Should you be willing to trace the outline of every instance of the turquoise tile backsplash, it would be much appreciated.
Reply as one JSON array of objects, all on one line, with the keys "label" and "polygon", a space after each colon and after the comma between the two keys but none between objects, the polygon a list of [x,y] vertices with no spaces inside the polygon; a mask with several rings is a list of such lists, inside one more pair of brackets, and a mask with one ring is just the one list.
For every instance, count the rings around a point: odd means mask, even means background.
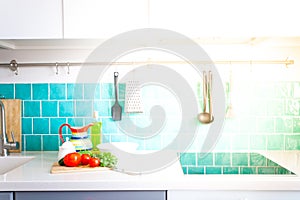
[{"label": "turquoise tile backsplash", "polygon": [[32,95],[33,93],[32,99],[35,100],[47,100],[49,99],[48,84],[33,84],[32,87]]},{"label": "turquoise tile backsplash", "polygon": [[36,100],[30,101],[25,101],[27,100],[23,101],[23,117],[40,117],[41,115],[41,101],[34,101]]},{"label": "turquoise tile backsplash", "polygon": [[61,100],[66,99],[66,84],[62,84],[50,83],[50,100]]},{"label": "turquoise tile backsplash", "polygon": [[0,95],[4,96],[4,97],[9,99],[13,99],[15,96],[14,84],[0,84],[0,89],[1,93]]},{"label": "turquoise tile backsplash", "polygon": [[43,101],[41,103],[43,104],[41,106],[42,110],[42,117],[57,117],[58,115],[58,102],[56,101]]},{"label": "turquoise tile backsplash", "polygon": [[15,84],[15,98],[18,99],[27,100],[31,100],[31,84]]},{"label": "turquoise tile backsplash", "polygon": [[221,152],[214,152],[210,153],[181,153],[181,162],[184,174],[292,174],[291,172],[264,157],[259,154],[255,153],[237,153]]},{"label": "turquoise tile backsplash", "polygon": [[[291,174],[289,171],[256,153],[244,153],[253,150],[300,150],[300,82],[256,82],[247,84],[247,89],[236,90],[237,99],[234,101],[238,106],[233,105],[237,116],[226,119],[222,135],[215,147],[215,151],[210,153],[198,153],[198,146],[202,144],[201,134],[208,129],[203,125],[199,124],[199,139],[195,141],[188,152],[182,154],[180,160],[185,174]],[[93,111],[98,111],[99,119],[102,123],[103,142],[133,141],[140,144],[139,149],[155,150],[160,149],[170,142],[174,137],[178,121],[174,116],[179,115],[175,109],[168,116],[171,124],[162,135],[156,136],[148,140],[129,137],[120,130],[115,122],[111,120],[111,107],[114,102],[113,84],[109,83],[93,84],[57,83],[18,83],[14,84],[0,84],[0,94],[8,98],[18,98],[23,100],[22,124],[23,150],[32,151],[49,151],[58,150],[60,143],[58,132],[59,126],[64,123],[68,123],[72,125],[81,126],[93,121]],[[147,99],[145,103],[158,102],[157,97],[161,98],[163,105],[174,108],[173,102],[169,100],[169,94],[163,94],[156,86],[146,90]],[[141,126],[146,126],[150,123],[146,115],[136,115],[135,122]],[[119,84],[119,97],[120,103],[124,109],[125,84]],[[65,128],[63,130],[64,137],[70,136],[70,131]],[[152,96],[148,93],[153,90],[158,93]],[[228,99],[228,82],[226,88]],[[124,113],[123,117],[130,117]],[[201,91],[199,97],[201,103]]]}]

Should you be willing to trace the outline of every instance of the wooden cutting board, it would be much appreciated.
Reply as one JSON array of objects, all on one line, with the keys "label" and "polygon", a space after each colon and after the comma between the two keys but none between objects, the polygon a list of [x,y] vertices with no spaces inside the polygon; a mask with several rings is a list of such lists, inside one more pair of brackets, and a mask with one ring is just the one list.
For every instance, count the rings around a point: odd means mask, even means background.
[{"label": "wooden cutting board", "polygon": [[52,166],[50,172],[52,174],[68,173],[83,172],[90,172],[107,171],[112,169],[105,167],[92,167],[86,166],[72,167],[60,166],[56,161]]},{"label": "wooden cutting board", "polygon": [[2,103],[3,102],[5,109],[6,128],[8,140],[10,142],[12,142],[11,132],[15,133],[14,134],[15,141],[19,142],[20,146],[21,147],[17,150],[10,150],[9,152],[19,153],[22,149],[22,137],[21,132],[22,128],[21,123],[21,105],[22,101],[19,99],[1,99]]}]

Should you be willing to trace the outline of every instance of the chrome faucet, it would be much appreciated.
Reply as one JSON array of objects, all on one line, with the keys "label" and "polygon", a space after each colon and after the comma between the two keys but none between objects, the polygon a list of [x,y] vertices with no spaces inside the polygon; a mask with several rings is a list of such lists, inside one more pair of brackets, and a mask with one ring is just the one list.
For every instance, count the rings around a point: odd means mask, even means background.
[{"label": "chrome faucet", "polygon": [[5,114],[5,110],[3,102],[0,99],[0,108],[1,106],[0,113],[1,111],[0,119],[1,127],[0,125],[1,130],[0,139],[0,156],[6,156],[9,154],[8,150],[20,149],[19,148],[19,142],[15,142],[14,135],[12,131],[11,133],[13,142],[8,142],[7,136],[6,133],[6,125]]}]

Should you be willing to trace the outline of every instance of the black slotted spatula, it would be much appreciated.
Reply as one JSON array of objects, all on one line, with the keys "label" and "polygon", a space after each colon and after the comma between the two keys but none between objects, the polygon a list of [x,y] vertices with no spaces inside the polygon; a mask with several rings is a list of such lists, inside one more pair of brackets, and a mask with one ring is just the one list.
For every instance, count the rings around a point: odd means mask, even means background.
[{"label": "black slotted spatula", "polygon": [[115,102],[111,109],[112,117],[113,120],[116,121],[120,121],[122,117],[122,108],[119,103],[118,100],[118,77],[119,73],[118,72],[114,72],[114,82],[115,98]]}]

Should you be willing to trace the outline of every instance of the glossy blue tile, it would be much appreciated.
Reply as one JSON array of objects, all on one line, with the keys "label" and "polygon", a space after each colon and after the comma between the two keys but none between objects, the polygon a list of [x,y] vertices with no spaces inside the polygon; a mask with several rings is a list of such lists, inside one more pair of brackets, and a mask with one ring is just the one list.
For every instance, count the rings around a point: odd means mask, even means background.
[{"label": "glossy blue tile", "polygon": [[241,167],[240,172],[240,174],[257,174],[257,170],[256,167]]},{"label": "glossy blue tile", "polygon": [[75,84],[71,83],[68,83],[67,86],[67,99],[75,99],[73,100],[83,99],[83,84],[78,84],[80,83]]},{"label": "glossy blue tile", "polygon": [[47,83],[44,83],[40,84],[32,84],[32,90],[33,96],[33,100],[48,100],[49,95],[48,88],[49,85]]},{"label": "glossy blue tile", "polygon": [[117,133],[117,126],[115,121],[114,121],[110,118],[104,118],[102,121],[102,133],[104,134],[108,133],[107,134]]},{"label": "glossy blue tile", "polygon": [[197,165],[200,166],[209,165],[213,165],[213,153],[198,153],[197,156]]},{"label": "glossy blue tile", "polygon": [[248,166],[248,154],[246,153],[232,153],[232,166]]},{"label": "glossy blue tile", "polygon": [[43,142],[42,143],[42,150],[45,151],[58,151],[59,143],[59,136],[57,135],[43,135],[42,138]]},{"label": "glossy blue tile", "polygon": [[49,118],[33,118],[33,134],[49,134]]},{"label": "glossy blue tile", "polygon": [[102,83],[101,86],[101,99],[110,99],[114,98],[115,94],[114,96],[114,91],[113,84],[111,83]]},{"label": "glossy blue tile", "polygon": [[115,134],[117,135],[111,135],[111,142],[126,142],[127,140],[127,136],[125,135]]},{"label": "glossy blue tile", "polygon": [[95,122],[95,119],[92,117],[87,117],[89,118],[84,118],[84,124],[89,124]]},{"label": "glossy blue tile", "polygon": [[33,122],[32,118],[22,118],[22,134],[31,134],[33,133],[32,128],[33,123],[32,120]]},{"label": "glossy blue tile", "polygon": [[220,167],[206,167],[206,174],[222,174],[222,168]]},{"label": "glossy blue tile", "polygon": [[82,118],[68,118],[67,122],[72,126],[80,126],[78,127],[83,126],[84,126],[84,119]]},{"label": "glossy blue tile", "polygon": [[273,167],[258,167],[257,170],[258,170],[258,174],[275,174],[275,168]]},{"label": "glossy blue tile", "polygon": [[188,167],[187,169],[187,173],[190,174],[204,174],[204,167]]},{"label": "glossy blue tile", "polygon": [[92,101],[76,101],[76,116],[81,117],[92,117],[92,113],[93,109],[92,105]]},{"label": "glossy blue tile", "polygon": [[58,102],[56,101],[42,101],[42,116],[45,117],[57,117],[58,115]]},{"label": "glossy blue tile", "polygon": [[276,167],[275,170],[275,174],[287,174],[291,175],[291,172],[288,170],[282,167]]},{"label": "glossy blue tile", "polygon": [[[51,118],[50,121],[50,134],[53,134],[58,135],[59,133],[59,129],[62,124],[66,123],[66,118]],[[63,134],[66,134],[67,133],[66,128],[63,128],[62,131]]]},{"label": "glossy blue tile", "polygon": [[25,151],[26,150],[25,141],[25,135],[20,136],[22,137],[22,146],[21,144],[22,148],[22,151]]},{"label": "glossy blue tile", "polygon": [[74,116],[74,102],[72,101],[60,101],[59,104],[59,116],[62,117],[70,117]]},{"label": "glossy blue tile", "polygon": [[239,168],[237,167],[223,167],[223,174],[239,174]]},{"label": "glossy blue tile", "polygon": [[101,101],[94,101],[94,110],[97,111],[98,111],[99,116],[103,117],[104,116],[111,116],[111,104],[109,100],[103,100],[105,101],[99,100]]},{"label": "glossy blue tile", "polygon": [[119,98],[120,100],[124,100],[125,98],[126,84],[124,83],[120,83],[118,84],[119,88]]},{"label": "glossy blue tile", "polygon": [[42,142],[41,139],[41,135],[26,135],[25,138],[25,147],[26,151],[41,151],[42,149],[42,145],[41,147]]},{"label": "glossy blue tile", "polygon": [[[128,142],[132,142],[138,144],[137,150],[145,150],[145,139],[139,138],[128,137]],[[106,136],[110,136],[108,135],[103,135]]]},{"label": "glossy blue tile", "polygon": [[111,142],[111,138],[110,135],[102,135],[102,143],[107,143]]},{"label": "glossy blue tile", "polygon": [[84,83],[84,99],[100,99],[100,89],[99,84],[90,83],[86,83],[85,85]]},{"label": "glossy blue tile", "polygon": [[40,101],[24,101],[24,117],[40,117]]},{"label": "glossy blue tile", "polygon": [[15,97],[16,99],[29,100],[31,99],[31,84],[15,84]]},{"label": "glossy blue tile", "polygon": [[269,135],[271,136],[267,136],[267,149],[270,150],[284,150],[284,136],[282,135]]},{"label": "glossy blue tile", "polygon": [[255,153],[251,153],[250,156],[249,162],[250,166],[266,166],[266,161],[267,159],[263,156],[259,154]]},{"label": "glossy blue tile", "polygon": [[180,155],[180,162],[182,165],[186,165],[195,166],[196,164],[196,154],[194,153],[184,153]]},{"label": "glossy blue tile", "polygon": [[4,96],[4,98],[9,99],[13,99],[14,97],[14,84],[0,84],[0,96]]},{"label": "glossy blue tile", "polygon": [[230,166],[231,162],[230,163],[231,159],[230,153],[215,153],[215,165],[220,166]]},{"label": "glossy blue tile", "polygon": [[50,86],[50,100],[61,100],[66,99],[66,84],[58,83],[51,83]]},{"label": "glossy blue tile", "polygon": [[[280,165],[273,161],[269,159],[267,159],[267,166],[277,167],[281,166]],[[256,166],[261,166],[259,165],[258,165]]]},{"label": "glossy blue tile", "polygon": [[[122,108],[122,114],[125,114],[125,101],[123,100],[119,100],[119,104]],[[115,102],[116,101],[112,101],[111,104],[113,105]]]},{"label": "glossy blue tile", "polygon": [[161,145],[161,139],[160,135],[155,135],[157,136],[153,137],[152,138],[145,141],[145,150],[160,150],[162,146]]}]

